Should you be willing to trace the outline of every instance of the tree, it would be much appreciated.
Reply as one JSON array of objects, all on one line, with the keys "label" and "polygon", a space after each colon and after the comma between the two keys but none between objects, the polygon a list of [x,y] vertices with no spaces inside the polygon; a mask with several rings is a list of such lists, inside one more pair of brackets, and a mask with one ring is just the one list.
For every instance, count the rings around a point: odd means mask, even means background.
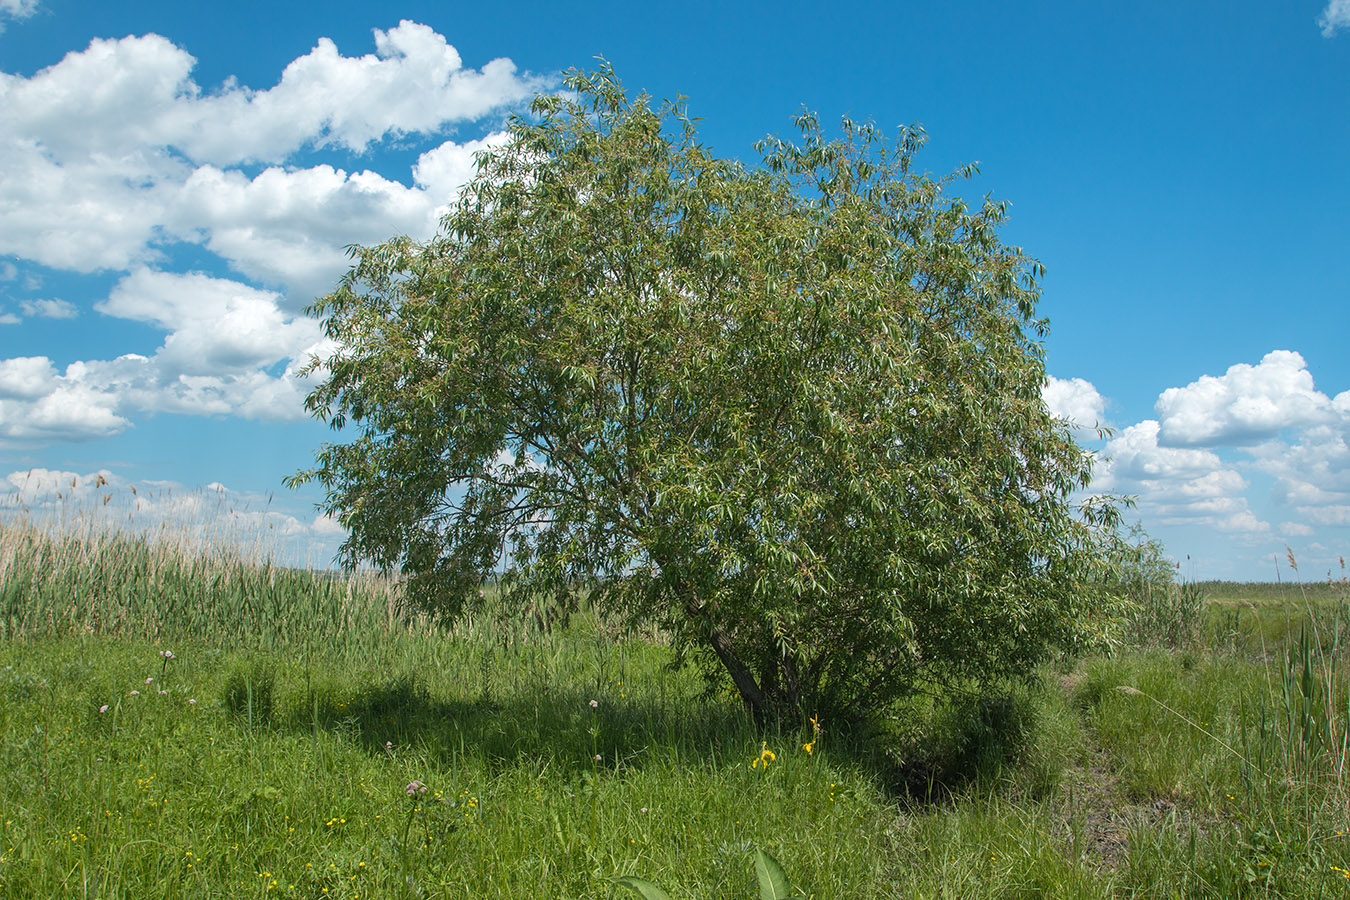
[{"label": "tree", "polygon": [[588,588],[600,606],[651,622],[718,661],[757,718],[772,710],[868,712],[920,688],[1006,678],[1085,638],[1094,614],[1093,520],[1077,514],[1069,495],[1089,482],[1090,460],[1042,403],[1044,322],[1034,317],[1041,266],[996,237],[1006,205],[988,199],[976,210],[947,193],[973,166],[938,181],[912,168],[925,135],[912,126],[893,145],[871,125],[843,121],[841,138],[828,140],[814,115],[797,115],[802,144],[764,139],[757,169],[708,155],[681,100],[654,106],[646,95],[630,100],[608,66],[567,77],[571,95],[540,96],[509,128],[509,141],[479,156],[477,173],[428,243],[398,237],[378,246],[352,248],[354,263],[335,291],[312,306],[337,348],[306,408],[353,439],[321,447],[314,467],[291,478],[325,486],[323,508],[350,530],[341,558],[399,570],[418,602],[451,615],[496,571],[515,600]]}]

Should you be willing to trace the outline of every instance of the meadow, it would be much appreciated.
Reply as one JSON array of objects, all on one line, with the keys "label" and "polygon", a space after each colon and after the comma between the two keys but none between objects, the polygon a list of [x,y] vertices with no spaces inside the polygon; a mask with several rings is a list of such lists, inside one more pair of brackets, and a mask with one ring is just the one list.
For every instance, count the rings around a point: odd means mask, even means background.
[{"label": "meadow", "polygon": [[1346,584],[1191,585],[1200,615],[1158,597],[1168,629],[1137,629],[1113,651],[1051,666],[996,698],[913,703],[872,728],[843,728],[827,711],[757,730],[725,687],[672,664],[678,654],[658,632],[632,632],[585,607],[565,621],[509,613],[489,590],[465,619],[449,627],[406,609],[390,582],[277,567],[230,551],[89,529],[54,530],[16,523],[0,525],[0,897],[591,898],[638,895],[615,879],[640,876],[675,898],[759,897],[755,851],[772,854],[801,896],[817,898],[1341,897],[1350,894],[1347,755]]}]

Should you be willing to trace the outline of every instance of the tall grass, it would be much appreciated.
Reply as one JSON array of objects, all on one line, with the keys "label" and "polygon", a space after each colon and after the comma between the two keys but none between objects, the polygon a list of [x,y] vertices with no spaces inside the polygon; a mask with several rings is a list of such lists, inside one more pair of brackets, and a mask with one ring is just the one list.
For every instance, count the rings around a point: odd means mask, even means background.
[{"label": "tall grass", "polygon": [[21,522],[0,524],[0,634],[9,639],[78,634],[119,635],[153,641],[191,639],[217,644],[245,640],[267,647],[303,641],[322,643],[343,636],[384,634],[426,624],[405,607],[391,581],[370,576],[341,577],[277,566],[265,557],[249,558],[232,546],[185,546],[167,536],[125,534],[90,526],[81,533],[43,529]]},{"label": "tall grass", "polygon": [[[819,724],[758,730],[729,697],[709,692],[697,671],[671,668],[676,655],[656,634],[631,635],[585,606],[564,625],[510,613],[490,591],[464,623],[443,629],[404,606],[394,583],[369,576],[346,577],[280,567],[261,555],[154,535],[1,524],[0,538],[0,897],[516,897],[603,898],[625,877],[661,885],[674,899],[753,897],[757,851],[772,854],[805,897],[1342,897],[1350,865],[1345,766],[1349,695],[1344,598],[1291,592],[1285,602],[1217,596],[1206,603],[1233,626],[1221,646],[1205,646],[1203,630],[1075,663],[1005,697],[951,705],[916,700],[875,731],[841,732],[822,709]],[[1172,629],[1159,608],[1158,636]]]},{"label": "tall grass", "polygon": [[[1315,606],[1300,584],[1298,603],[1304,614],[1295,629],[1286,604],[1286,640],[1283,649],[1275,652],[1273,661],[1267,665],[1267,696],[1261,712],[1268,708],[1274,710],[1272,734],[1261,743],[1262,753],[1273,744],[1276,755],[1274,767],[1301,781],[1326,780],[1334,784],[1334,796],[1343,810],[1350,802],[1350,785],[1347,781],[1347,758],[1350,753],[1350,677],[1345,658],[1350,648],[1350,587],[1343,576],[1332,602]],[[1291,550],[1287,559],[1296,576],[1299,568]]]}]

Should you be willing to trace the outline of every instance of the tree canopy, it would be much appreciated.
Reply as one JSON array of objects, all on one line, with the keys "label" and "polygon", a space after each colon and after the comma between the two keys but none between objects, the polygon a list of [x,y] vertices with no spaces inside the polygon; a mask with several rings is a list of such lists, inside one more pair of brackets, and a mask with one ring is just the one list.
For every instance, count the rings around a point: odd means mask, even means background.
[{"label": "tree canopy", "polygon": [[845,121],[831,140],[813,114],[797,115],[798,142],[765,138],[755,168],[708,154],[683,103],[629,98],[609,67],[568,76],[569,94],[536,97],[530,116],[511,120],[508,141],[479,155],[477,174],[426,243],[399,236],[377,246],[352,248],[354,263],[335,291],[311,306],[337,347],[306,407],[351,439],[321,447],[314,467],[291,478],[324,486],[323,508],[349,530],[341,557],[401,571],[412,598],[453,616],[486,579],[500,576],[510,599],[588,591],[600,607],[658,624],[677,640],[719,662],[752,710],[873,710],[918,689],[992,681],[1025,672],[1049,653],[1084,641],[1095,623],[1094,520],[1070,501],[1089,482],[1091,461],[1042,402],[1044,321],[1035,317],[1041,266],[997,237],[1007,207],[991,198],[974,208],[949,194],[975,167],[936,180],[913,166],[925,135],[912,126],[890,141],[875,126]]}]

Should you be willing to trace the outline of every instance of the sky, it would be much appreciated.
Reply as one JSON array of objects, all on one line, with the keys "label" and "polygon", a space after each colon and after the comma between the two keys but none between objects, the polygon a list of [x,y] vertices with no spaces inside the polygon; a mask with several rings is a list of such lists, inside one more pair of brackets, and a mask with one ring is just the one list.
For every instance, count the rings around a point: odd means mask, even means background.
[{"label": "sky", "polygon": [[919,122],[931,138],[917,163],[937,176],[974,161],[982,172],[959,193],[1011,203],[1002,237],[1046,265],[1040,313],[1048,316],[1046,401],[1098,458],[1093,488],[1136,498],[1125,520],[1141,523],[1193,580],[1339,579],[1350,542],[1350,112],[1350,0],[1098,4],[1077,2],[691,3],[670,7],[617,3],[184,3],[0,0],[0,520],[22,516],[253,537],[314,566],[329,564],[342,530],[315,510],[319,491],[281,486],[333,434],[303,412],[305,362],[330,350],[306,308],[347,270],[345,248],[402,234],[428,239],[482,150],[536,92],[558,90],[563,72],[609,60],[631,94],[687,98],[702,140],[716,154],[755,163],[754,141],[770,133],[792,136],[791,115],[806,107],[830,124],[845,115],[890,129]]}]

